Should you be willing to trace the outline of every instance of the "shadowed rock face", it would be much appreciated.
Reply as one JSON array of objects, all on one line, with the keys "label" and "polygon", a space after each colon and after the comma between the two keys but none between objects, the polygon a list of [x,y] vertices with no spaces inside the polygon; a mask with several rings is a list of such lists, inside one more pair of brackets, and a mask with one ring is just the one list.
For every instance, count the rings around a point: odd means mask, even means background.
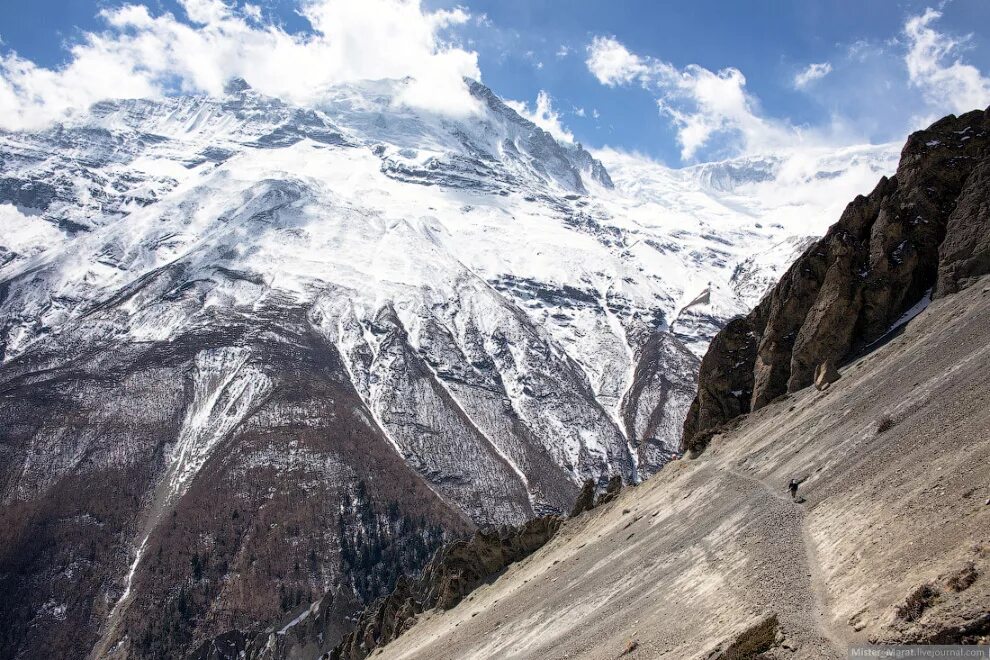
[{"label": "shadowed rock face", "polygon": [[733,321],[715,337],[701,365],[697,394],[684,425],[683,448],[690,450],[702,449],[709,431],[735,417],[763,407],[780,395],[801,389],[813,383],[815,369],[827,361],[836,364],[886,335],[904,314],[928,295],[938,297],[960,290],[990,269],[990,111],[974,111],[958,117],[951,115],[908,137],[896,175],[882,179],[868,196],[856,198],[822,240],[810,246],[747,317]]},{"label": "shadowed rock face", "polygon": [[[685,429],[709,429],[726,420],[748,412],[754,381],[752,366],[756,356],[758,337],[751,319],[747,317],[732,320],[716,337],[702,362],[699,374],[698,392],[688,412],[685,423]],[[684,450],[691,451],[698,449],[694,443],[694,433],[686,434]]]},{"label": "shadowed rock face", "polygon": [[388,596],[375,602],[361,615],[353,632],[345,635],[342,642],[328,654],[331,660],[361,660],[376,648],[384,645],[396,638],[415,623],[416,614],[432,608],[447,610],[457,605],[466,595],[485,582],[492,580],[510,564],[527,556],[541,547],[551,539],[560,527],[562,519],[554,515],[534,519],[518,527],[504,527],[487,531],[478,531],[471,539],[455,542],[443,547],[430,562],[419,580],[411,581],[400,579],[395,591]]}]

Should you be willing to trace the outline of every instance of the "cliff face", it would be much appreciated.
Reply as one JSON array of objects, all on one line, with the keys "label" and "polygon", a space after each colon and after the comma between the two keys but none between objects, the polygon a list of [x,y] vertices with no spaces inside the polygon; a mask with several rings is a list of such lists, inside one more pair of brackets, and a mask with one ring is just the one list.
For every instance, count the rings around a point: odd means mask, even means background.
[{"label": "cliff face", "polygon": [[683,448],[692,452],[703,448],[714,428],[736,417],[761,408],[780,395],[810,386],[816,368],[825,363],[835,364],[884,336],[910,310],[926,299],[960,291],[990,268],[990,111],[974,111],[958,117],[951,115],[908,137],[895,176],[882,178],[870,195],[854,199],[823,239],[809,247],[749,315],[732,322],[715,337],[700,368],[698,392],[684,424]]}]

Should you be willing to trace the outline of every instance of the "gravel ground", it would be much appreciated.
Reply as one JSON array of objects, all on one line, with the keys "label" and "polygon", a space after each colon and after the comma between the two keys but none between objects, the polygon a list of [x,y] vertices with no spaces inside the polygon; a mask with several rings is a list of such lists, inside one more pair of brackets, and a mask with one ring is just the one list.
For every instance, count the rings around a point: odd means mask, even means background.
[{"label": "gravel ground", "polygon": [[[845,657],[847,644],[871,640],[921,640],[990,614],[990,419],[990,277],[964,292],[934,303],[887,344],[842,369],[842,378],[823,394],[811,388],[786,397],[739,421],[734,429],[716,438],[701,458],[676,461],[641,486],[626,489],[618,500],[568,522],[552,542],[449,611],[425,613],[414,629],[372,656],[378,658],[462,659],[467,658],[701,658],[726,647],[769,616],[776,615],[780,627],[766,657]],[[919,616],[897,616],[897,608],[924,583],[934,591]],[[785,485],[792,476],[803,479],[798,503],[790,501]],[[960,591],[955,588],[970,565],[976,579]]]}]

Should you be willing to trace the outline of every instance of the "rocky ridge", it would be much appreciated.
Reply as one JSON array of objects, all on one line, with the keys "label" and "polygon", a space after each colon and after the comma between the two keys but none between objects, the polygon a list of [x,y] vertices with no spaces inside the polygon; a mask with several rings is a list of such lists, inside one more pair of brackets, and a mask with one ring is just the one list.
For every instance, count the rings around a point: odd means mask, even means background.
[{"label": "rocky ridge", "polygon": [[751,313],[730,323],[717,334],[701,364],[697,393],[685,421],[683,443],[687,450],[699,451],[719,426],[740,415],[760,409],[779,396],[811,385],[816,369],[828,362],[835,364],[879,340],[933,299],[955,292],[990,270],[990,196],[987,184],[990,167],[990,112],[974,111],[957,117],[951,115],[908,137],[895,176],[882,178],[870,195],[857,197],[823,238],[809,247]]}]

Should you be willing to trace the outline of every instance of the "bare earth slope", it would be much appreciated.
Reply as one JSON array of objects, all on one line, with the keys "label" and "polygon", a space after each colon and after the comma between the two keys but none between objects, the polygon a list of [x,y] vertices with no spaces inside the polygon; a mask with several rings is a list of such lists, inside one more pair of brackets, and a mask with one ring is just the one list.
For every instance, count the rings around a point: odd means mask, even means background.
[{"label": "bare earth slope", "polygon": [[[885,345],[842,369],[842,378],[824,393],[806,387],[738,420],[697,459],[676,461],[639,487],[628,489],[614,502],[567,522],[552,542],[449,611],[426,613],[410,631],[372,656],[384,658],[616,658],[655,658],[696,658],[746,642],[780,657],[845,657],[846,644],[856,641],[975,642],[990,635],[990,376],[990,276],[960,293],[936,301]],[[800,505],[790,502],[784,487],[791,477],[803,478]]]}]

